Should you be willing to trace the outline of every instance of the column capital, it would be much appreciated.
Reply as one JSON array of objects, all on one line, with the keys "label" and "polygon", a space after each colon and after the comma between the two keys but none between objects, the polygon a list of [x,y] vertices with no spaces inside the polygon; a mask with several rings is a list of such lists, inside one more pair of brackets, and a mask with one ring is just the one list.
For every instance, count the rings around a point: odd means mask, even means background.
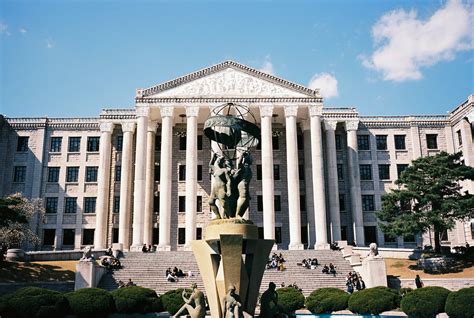
[{"label": "column capital", "polygon": [[336,129],[338,122],[337,120],[325,120],[323,121],[325,130],[334,130],[332,131],[336,130]]},{"label": "column capital", "polygon": [[261,105],[259,106],[260,112],[260,116],[263,117],[272,117],[273,113],[273,110],[274,106],[272,105]]},{"label": "column capital", "polygon": [[160,106],[159,110],[160,108],[161,117],[171,117],[173,116],[174,108],[173,106]]},{"label": "column capital", "polygon": [[112,122],[100,122],[100,131],[103,132],[107,132],[112,133],[114,128],[114,123]]},{"label": "column capital", "polygon": [[301,122],[301,127],[303,131],[310,130],[311,127],[309,119],[306,119]]},{"label": "column capital", "polygon": [[312,117],[316,116],[320,116],[322,115],[322,111],[323,105],[321,102],[321,104],[317,104],[311,105],[308,106],[309,115]]},{"label": "column capital", "polygon": [[186,116],[189,117],[197,117],[199,113],[199,106],[187,106],[186,109]]},{"label": "column capital", "polygon": [[349,131],[357,131],[359,123],[359,120],[347,120],[349,121],[345,121],[346,130]]},{"label": "column capital", "polygon": [[157,128],[158,124],[158,122],[156,121],[149,121],[147,129],[148,132],[151,132],[156,133]]},{"label": "column capital", "polygon": [[139,117],[145,117],[149,116],[150,110],[150,109],[148,105],[149,104],[137,103],[136,108],[136,116]]},{"label": "column capital", "polygon": [[125,132],[133,132],[135,130],[136,124],[135,122],[123,122],[121,123],[122,131]]},{"label": "column capital", "polygon": [[298,106],[296,105],[285,105],[284,107],[285,117],[295,117],[297,116]]}]

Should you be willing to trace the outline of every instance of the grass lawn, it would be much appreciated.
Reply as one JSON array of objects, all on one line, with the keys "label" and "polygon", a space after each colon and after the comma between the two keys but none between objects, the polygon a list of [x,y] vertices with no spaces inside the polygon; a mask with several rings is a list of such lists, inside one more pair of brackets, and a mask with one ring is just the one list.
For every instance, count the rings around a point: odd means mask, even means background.
[{"label": "grass lawn", "polygon": [[0,262],[0,283],[17,282],[54,281],[70,281],[74,280],[75,270],[77,262],[76,260],[72,261],[58,261],[26,262]]},{"label": "grass lawn", "polygon": [[414,270],[408,267],[416,265],[416,260],[411,260],[397,259],[385,258],[386,263],[387,275],[390,275],[398,277],[402,279],[407,277],[407,279],[414,278],[416,274],[419,274],[421,278],[474,278],[474,267],[464,268],[461,272],[441,274],[431,274],[425,273],[421,270]]}]

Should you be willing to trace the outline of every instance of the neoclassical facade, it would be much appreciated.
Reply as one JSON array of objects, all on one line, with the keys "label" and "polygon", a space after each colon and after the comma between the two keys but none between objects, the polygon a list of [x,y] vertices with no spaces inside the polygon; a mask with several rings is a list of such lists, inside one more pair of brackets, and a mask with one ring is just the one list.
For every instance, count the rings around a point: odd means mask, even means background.
[{"label": "neoclassical facade", "polygon": [[[398,176],[414,158],[445,152],[463,151],[465,164],[474,166],[473,130],[474,116],[474,94],[447,115],[407,116],[360,116],[355,108],[326,108],[318,92],[231,61],[227,61],[150,88],[137,90],[134,109],[104,109],[98,118],[0,118],[0,160],[4,163],[0,168],[0,196],[22,191],[27,197],[43,197],[46,213],[45,221],[35,220],[32,224],[42,239],[42,249],[74,249],[93,244],[97,250],[120,242],[125,249],[140,249],[143,244],[152,244],[165,251],[187,249],[190,241],[201,237],[203,229],[213,216],[209,208],[210,178],[208,165],[212,152],[218,150],[203,134],[203,124],[215,107],[231,102],[249,107],[261,129],[261,144],[251,152],[254,158],[250,208],[245,214],[258,225],[261,237],[276,240],[278,247],[286,249],[325,248],[333,241],[347,240],[361,246],[374,242],[386,247],[411,247],[430,243],[430,233],[411,237],[389,237],[378,229],[375,213],[381,206],[381,196],[391,189]],[[444,234],[443,240],[447,245],[474,243],[474,220],[458,223],[453,231]],[[473,183],[465,183],[465,189],[474,191]]]}]

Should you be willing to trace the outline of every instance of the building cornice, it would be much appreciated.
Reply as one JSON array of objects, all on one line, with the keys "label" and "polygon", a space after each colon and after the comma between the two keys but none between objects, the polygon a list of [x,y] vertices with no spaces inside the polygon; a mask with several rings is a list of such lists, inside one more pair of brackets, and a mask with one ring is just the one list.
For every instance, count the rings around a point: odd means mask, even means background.
[{"label": "building cornice", "polygon": [[305,97],[271,98],[248,98],[242,97],[234,98],[236,97],[216,98],[172,98],[168,97],[160,98],[137,98],[136,102],[142,103],[157,104],[189,104],[202,103],[200,104],[226,103],[230,102],[237,103],[280,103],[310,104],[322,102],[322,98],[316,97]]},{"label": "building cornice", "polygon": [[445,115],[430,115],[425,116],[360,116],[361,126],[368,128],[408,128],[413,126],[424,127],[429,127],[438,128],[445,127],[450,125],[449,117]]},{"label": "building cornice", "polygon": [[56,129],[77,130],[99,130],[99,118],[6,118],[9,125],[14,129],[40,129],[48,127]]}]

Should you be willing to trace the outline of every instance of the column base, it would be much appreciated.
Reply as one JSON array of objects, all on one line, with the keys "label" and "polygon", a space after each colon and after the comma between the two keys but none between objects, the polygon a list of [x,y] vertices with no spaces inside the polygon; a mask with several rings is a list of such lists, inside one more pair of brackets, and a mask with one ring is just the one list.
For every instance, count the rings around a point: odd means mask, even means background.
[{"label": "column base", "polygon": [[314,250],[328,250],[330,249],[330,245],[327,243],[315,243],[314,248]]},{"label": "column base", "polygon": [[183,248],[184,251],[192,251],[192,248],[190,244],[189,245],[185,245]]},{"label": "column base", "polygon": [[294,244],[290,243],[288,247],[289,250],[304,250],[304,244],[298,243]]},{"label": "column base", "polygon": [[158,245],[157,247],[157,251],[171,251],[171,246],[169,245],[164,245],[162,246]]},{"label": "column base", "polygon": [[141,252],[143,247],[142,243],[141,245],[132,245],[129,247],[129,251],[134,252]]}]

